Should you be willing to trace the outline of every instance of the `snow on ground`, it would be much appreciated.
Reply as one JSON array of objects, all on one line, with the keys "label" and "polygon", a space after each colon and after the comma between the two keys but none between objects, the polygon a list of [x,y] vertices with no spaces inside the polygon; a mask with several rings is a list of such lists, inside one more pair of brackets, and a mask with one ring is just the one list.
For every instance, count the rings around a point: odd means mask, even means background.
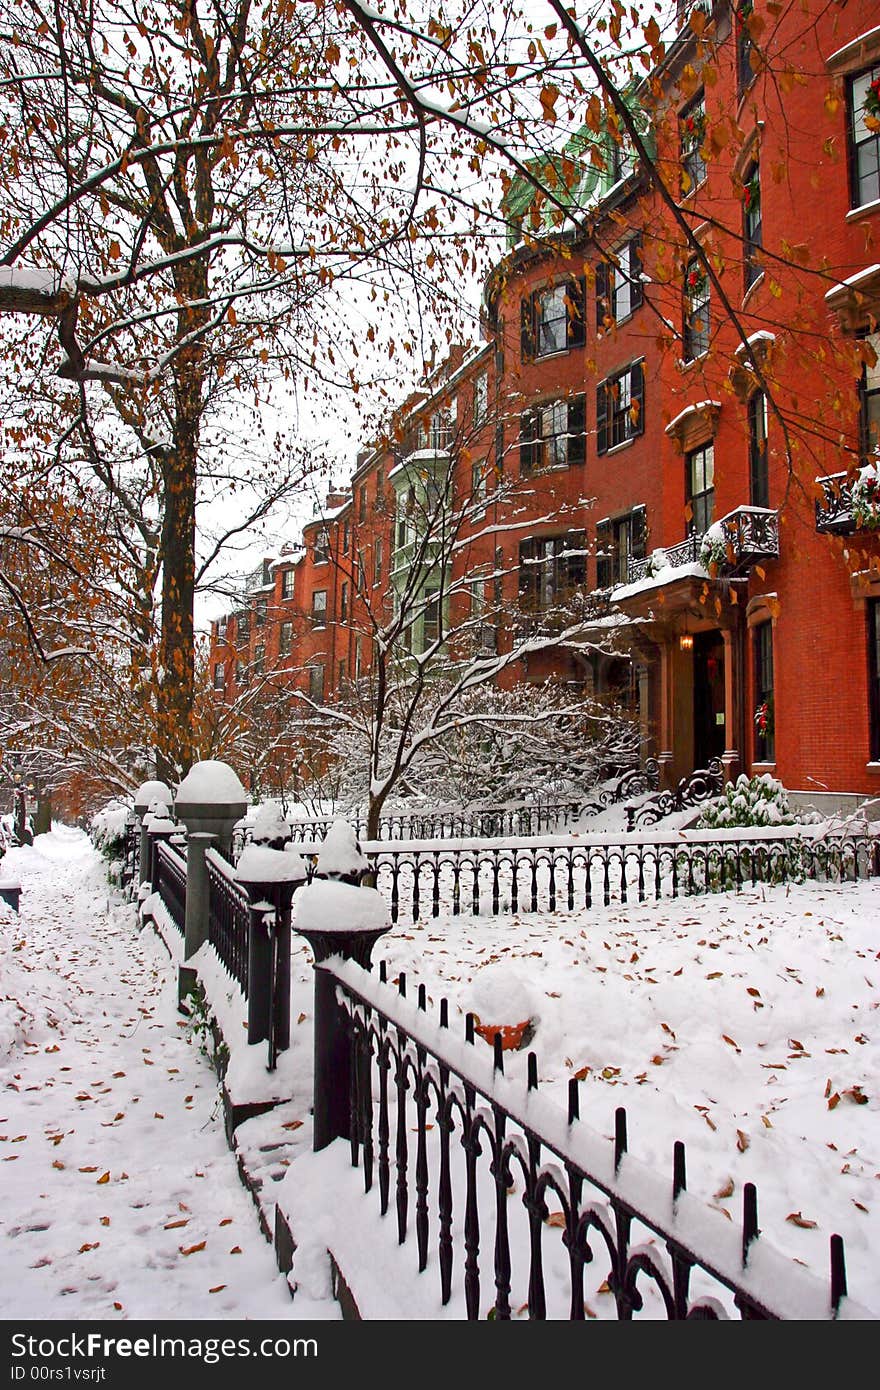
[{"label": "snow on ground", "polygon": [[9,850],[2,867],[22,883],[21,916],[0,904],[0,1157],[3,1197],[0,1215],[0,1319],[337,1319],[340,1310],[328,1297],[292,1300],[226,1144],[216,1078],[176,1009],[176,975],[161,940],[151,931],[138,932],[133,906],[120,903],[107,885],[102,862],[83,833],[58,826],[32,847]]},{"label": "snow on ground", "polygon": [[[671,1176],[673,1141],[687,1143],[688,1189],[739,1223],[744,1182],[757,1183],[762,1238],[826,1277],[830,1234],[845,1239],[850,1295],[880,1315],[880,1099],[878,883],[777,887],[582,912],[401,922],[374,950],[393,979],[405,969],[409,999],[424,981],[432,1009],[447,996],[453,1030],[464,1026],[455,1008],[532,1014],[541,1088],[564,1104],[569,1076],[581,1075],[581,1122],[611,1139],[616,1106],[628,1107],[630,1153]],[[239,1127],[239,1145],[285,1180],[264,1187],[266,1197],[301,1186],[310,1218],[293,1270],[300,1289],[291,1305],[225,1147],[212,1074],[180,1026],[169,956],[152,932],[136,933],[133,907],[110,904],[100,862],[75,832],[57,830],[4,864],[22,880],[22,915],[0,918],[5,976],[0,1011],[2,1151],[14,1178],[0,1224],[4,1252],[0,1316],[333,1317],[326,1303],[326,1268],[314,1240],[344,1222],[348,1275],[356,1292],[369,1284],[372,1317],[442,1317],[435,1281],[416,1280],[413,1241],[397,1252],[393,1215],[380,1221],[375,1192],[365,1197],[357,1174],[343,1190],[338,1145],[325,1158],[309,1154],[313,1008],[311,950],[293,936],[291,1048],[279,1064],[279,1077],[299,1072],[289,1104]],[[219,965],[205,970],[205,983],[223,1018],[239,1088],[265,1076],[265,1044],[246,1046],[240,997]],[[525,1076],[526,1052],[505,1053],[506,1076]],[[322,1191],[334,1193],[333,1211],[316,1211]],[[286,1157],[267,1148],[281,1136],[290,1144]],[[608,1297],[592,1298],[598,1316],[607,1316]],[[523,1020],[501,1016],[484,1020],[501,1025]]]}]

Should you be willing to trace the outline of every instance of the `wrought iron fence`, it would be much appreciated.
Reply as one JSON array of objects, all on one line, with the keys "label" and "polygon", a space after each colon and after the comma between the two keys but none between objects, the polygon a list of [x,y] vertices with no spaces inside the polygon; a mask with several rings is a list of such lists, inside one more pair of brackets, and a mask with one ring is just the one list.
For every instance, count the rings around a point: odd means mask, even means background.
[{"label": "wrought iron fence", "polygon": [[724,771],[721,761],[717,758],[709,761],[707,767],[695,770],[681,779],[675,788],[658,792],[640,805],[626,807],[627,830],[632,831],[639,825],[646,826],[655,824],[665,816],[699,804],[721,794],[724,784]]},{"label": "wrought iron fence", "polygon": [[375,875],[376,886],[389,898],[392,921],[465,914],[488,915],[523,912],[589,910],[599,905],[672,898],[765,883],[779,883],[809,879],[854,880],[880,873],[880,840],[854,834],[812,839],[806,826],[769,832],[690,832],[664,838],[649,834],[622,841],[604,837],[546,839],[496,844],[478,841],[456,845],[439,841],[395,845],[369,841],[362,845]]},{"label": "wrought iron fence", "polygon": [[[658,784],[659,771],[656,759],[647,759],[643,765],[627,769],[609,785],[598,788],[587,798],[559,802],[525,803],[499,807],[477,806],[464,809],[448,809],[429,812],[407,811],[381,816],[379,823],[379,840],[446,839],[516,835],[523,836],[556,833],[578,824],[583,820],[627,799],[655,790]],[[291,839],[300,843],[324,837],[334,817],[317,817],[291,823]],[[366,833],[366,818],[360,813],[344,816],[354,827],[359,838]]]},{"label": "wrought iron fence", "polygon": [[158,891],[172,921],[182,935],[185,929],[187,874],[186,858],[168,843],[158,842],[155,847],[158,869]]},{"label": "wrought iron fence", "polygon": [[208,847],[205,853],[209,884],[209,921],[208,938],[224,966],[238,983],[246,1000],[248,996],[248,952],[249,906],[247,891],[233,879],[231,865],[218,851]]},{"label": "wrought iron fence", "polygon": [[[828,1285],[759,1239],[756,1190],[746,1183],[740,1229],[686,1190],[685,1145],[675,1143],[669,1181],[629,1153],[626,1111],[616,1110],[613,1141],[581,1122],[578,1081],[569,1083],[568,1113],[538,1091],[536,1055],[528,1055],[528,1087],[504,1076],[500,1034],[496,1036],[493,1061],[474,1048],[474,1016],[467,1015],[464,1044],[451,1033],[447,1001],[440,1003],[439,1026],[427,1014],[424,985],[415,1004],[405,998],[406,980],[400,976],[398,992],[351,960],[324,963],[336,982],[338,1003],[347,1016],[350,1042],[349,1129],[352,1163],[362,1169],[365,1192],[377,1185],[380,1212],[390,1217],[399,1245],[414,1244],[417,1267],[437,1278],[443,1304],[461,1305],[467,1319],[510,1319],[516,1311],[535,1319],[593,1317],[600,1297],[610,1294],[617,1319],[630,1320],[636,1314],[674,1319],[835,1318],[847,1290],[843,1243],[837,1234],[830,1239],[831,1274]],[[870,1313],[847,1300],[846,1317],[871,1317]]]}]

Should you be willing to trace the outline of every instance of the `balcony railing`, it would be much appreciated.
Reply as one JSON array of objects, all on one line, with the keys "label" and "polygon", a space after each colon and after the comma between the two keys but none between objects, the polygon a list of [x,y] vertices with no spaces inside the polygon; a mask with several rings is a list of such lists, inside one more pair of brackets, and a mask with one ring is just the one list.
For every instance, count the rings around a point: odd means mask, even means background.
[{"label": "balcony railing", "polygon": [[778,513],[773,509],[748,506],[741,506],[720,520],[719,524],[723,530],[727,548],[728,568],[732,571],[747,569],[763,560],[779,558],[779,536]]},{"label": "balcony railing", "polygon": [[[714,558],[718,573],[729,575],[742,572],[762,561],[779,557],[779,531],[777,510],[742,505],[714,524],[713,531],[717,536]],[[678,568],[701,562],[701,553],[704,537],[695,534],[674,546],[662,548],[663,567]],[[656,553],[640,558],[628,557],[627,584],[634,584],[656,573]]]},{"label": "balcony railing", "polygon": [[817,478],[816,483],[822,488],[822,496],[815,500],[816,530],[823,533],[850,534],[855,530],[855,521],[852,506],[852,479],[844,472]]},{"label": "balcony railing", "polygon": [[[664,564],[675,569],[697,563],[699,559],[699,548],[702,537],[698,535],[691,535],[677,545],[663,548]],[[627,564],[627,584],[635,584],[652,574],[653,556],[637,557],[629,556]]]}]

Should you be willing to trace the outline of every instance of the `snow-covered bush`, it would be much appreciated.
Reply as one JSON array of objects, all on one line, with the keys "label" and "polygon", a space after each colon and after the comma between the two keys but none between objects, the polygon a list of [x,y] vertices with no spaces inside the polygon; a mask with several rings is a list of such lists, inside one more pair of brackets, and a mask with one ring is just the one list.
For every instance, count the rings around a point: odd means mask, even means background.
[{"label": "snow-covered bush", "polygon": [[131,805],[115,798],[93,815],[90,825],[90,833],[93,845],[106,857],[111,860],[124,856],[126,845],[126,823]]},{"label": "snow-covered bush", "polygon": [[708,529],[701,539],[699,554],[699,563],[709,572],[718,571],[728,560],[728,542],[723,528],[719,522],[714,522]]},{"label": "snow-covered bush", "polygon": [[861,468],[858,478],[853,482],[851,490],[851,503],[853,518],[857,527],[868,530],[880,530],[880,473],[875,462]]},{"label": "snow-covered bush", "polygon": [[667,567],[669,562],[665,551],[661,548],[655,548],[646,561],[645,576],[651,578],[657,576],[663,569]]},{"label": "snow-covered bush", "polygon": [[728,828],[787,825],[798,823],[800,818],[790,807],[787,794],[781,782],[767,774],[750,778],[742,774],[733,782],[727,784],[720,796],[705,804],[695,828]]}]

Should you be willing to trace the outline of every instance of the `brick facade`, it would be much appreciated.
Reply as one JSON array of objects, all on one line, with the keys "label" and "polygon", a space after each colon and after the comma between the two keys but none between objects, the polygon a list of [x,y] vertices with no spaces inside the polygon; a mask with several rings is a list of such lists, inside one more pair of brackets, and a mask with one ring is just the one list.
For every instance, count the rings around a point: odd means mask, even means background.
[{"label": "brick facade", "polygon": [[[407,564],[407,509],[425,504],[412,483],[451,459],[458,496],[485,491],[456,548],[455,578],[469,577],[469,598],[451,588],[448,619],[453,628],[473,605],[475,631],[488,650],[509,651],[518,631],[510,613],[530,591],[527,564],[569,565],[584,592],[608,594],[621,620],[615,657],[602,652],[593,619],[567,647],[535,652],[500,675],[505,682],[556,675],[590,690],[628,689],[668,782],[718,754],[729,771],[772,770],[790,789],[880,792],[876,632],[880,585],[879,531],[855,524],[846,491],[865,459],[872,351],[880,294],[880,188],[871,196],[872,129],[853,125],[854,105],[867,77],[880,76],[880,32],[871,0],[824,8],[812,2],[766,24],[760,60],[748,63],[748,34],[728,4],[716,4],[700,40],[686,25],[661,69],[653,126],[657,168],[678,197],[667,199],[639,168],[609,187],[586,236],[519,241],[489,276],[484,293],[485,342],[454,354],[398,411],[385,442],[361,455],[349,487],[303,528],[303,549],[270,562],[235,614],[212,628],[211,666],[218,697],[235,700],[263,645],[263,670],[326,702],[348,697],[352,681],[369,673],[374,632],[390,621]],[[700,535],[724,520],[717,563],[698,563]],[[424,643],[434,617],[429,595],[416,640]],[[687,228],[705,249],[714,280],[686,240]],[[705,162],[698,156],[700,131],[719,146]],[[832,515],[823,501],[843,484],[843,505]],[[765,705],[768,722],[761,735],[755,715]],[[250,613],[250,634],[240,639],[243,613]],[[653,576],[643,563],[659,549]]]}]

